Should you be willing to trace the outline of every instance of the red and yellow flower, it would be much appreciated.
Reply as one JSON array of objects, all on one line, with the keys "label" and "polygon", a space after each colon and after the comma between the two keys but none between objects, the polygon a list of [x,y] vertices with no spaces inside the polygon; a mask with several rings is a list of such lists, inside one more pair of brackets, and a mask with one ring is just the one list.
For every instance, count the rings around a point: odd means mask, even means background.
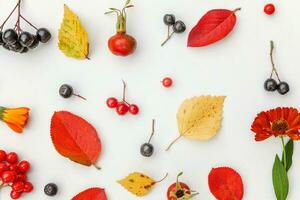
[{"label": "red and yellow flower", "polygon": [[266,139],[272,136],[278,137],[279,136],[287,136],[294,140],[300,140],[300,114],[296,108],[277,107],[279,108],[268,110],[270,111],[264,111],[258,114],[253,123],[251,127],[251,130],[256,134],[255,136],[255,140],[257,141],[261,141]]},{"label": "red and yellow flower", "polygon": [[29,111],[30,109],[25,107],[15,108],[10,108],[0,107],[0,119],[6,123],[11,129],[18,133],[22,133],[24,128],[26,125],[28,121],[29,115]]}]

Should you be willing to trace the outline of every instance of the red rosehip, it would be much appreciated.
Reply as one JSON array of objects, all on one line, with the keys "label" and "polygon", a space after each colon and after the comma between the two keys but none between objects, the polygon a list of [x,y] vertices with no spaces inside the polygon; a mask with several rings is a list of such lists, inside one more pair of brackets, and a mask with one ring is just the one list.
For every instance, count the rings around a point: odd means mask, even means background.
[{"label": "red rosehip", "polygon": [[137,105],[133,104],[132,103],[129,107],[129,112],[134,115],[138,114],[139,110],[139,107]]},{"label": "red rosehip", "polygon": [[25,174],[17,174],[17,177],[16,175],[15,181],[22,181],[23,182],[27,181],[27,175]]},{"label": "red rosehip", "polygon": [[0,162],[5,161],[6,161],[6,156],[7,156],[5,151],[1,150],[0,151]]},{"label": "red rosehip", "polygon": [[25,182],[24,186],[24,190],[23,191],[27,193],[30,193],[33,189],[33,185],[29,182]]},{"label": "red rosehip", "polygon": [[123,103],[119,103],[116,108],[116,112],[120,115],[125,115],[128,111],[129,107],[128,109],[128,105],[126,105],[126,104],[122,102]]},{"label": "red rosehip", "polygon": [[19,171],[24,173],[28,171],[29,171],[30,167],[31,167],[29,162],[27,161],[21,161],[18,165],[18,167]]},{"label": "red rosehip", "polygon": [[275,6],[272,4],[267,4],[266,6],[265,4],[264,11],[267,15],[272,15],[275,11]]},{"label": "red rosehip", "polygon": [[8,165],[6,163],[2,162],[1,164],[0,162],[0,176],[1,174],[1,173],[8,170]]},{"label": "red rosehip", "polygon": [[2,173],[1,178],[2,182],[4,183],[8,183],[13,182],[16,176],[16,172],[12,171],[6,171]]},{"label": "red rosehip", "polygon": [[24,182],[20,181],[16,182],[14,182],[11,187],[12,187],[12,190],[18,192],[23,192],[24,188]]},{"label": "red rosehip", "polygon": [[10,197],[13,199],[19,199],[20,198],[22,193],[20,192],[14,191],[12,190],[10,194]]},{"label": "red rosehip", "polygon": [[11,164],[16,164],[18,161],[18,155],[14,152],[12,152],[8,154],[7,155],[6,161]]},{"label": "red rosehip", "polygon": [[118,104],[118,100],[115,98],[113,97],[111,97],[107,99],[106,103],[109,108],[116,108]]},{"label": "red rosehip", "polygon": [[167,77],[163,79],[162,82],[163,86],[167,88],[171,87],[173,83],[173,80],[169,77]]}]

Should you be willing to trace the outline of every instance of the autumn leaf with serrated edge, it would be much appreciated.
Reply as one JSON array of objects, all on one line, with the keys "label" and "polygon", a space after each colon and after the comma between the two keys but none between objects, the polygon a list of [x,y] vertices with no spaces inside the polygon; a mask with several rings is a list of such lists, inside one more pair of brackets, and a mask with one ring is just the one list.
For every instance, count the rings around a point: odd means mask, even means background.
[{"label": "autumn leaf with serrated edge", "polygon": [[82,25],[78,17],[69,9],[67,5],[64,5],[64,17],[59,32],[59,45],[58,43],[59,48],[66,56],[71,57],[78,59],[88,59],[89,49],[88,35],[86,31]]},{"label": "autumn leaf with serrated edge", "polygon": [[104,189],[100,188],[90,188],[88,189],[87,189],[81,192],[72,198],[72,200],[107,200],[106,194]]},{"label": "autumn leaf with serrated edge", "polygon": [[142,173],[138,172],[134,172],[130,174],[125,178],[117,182],[120,184],[127,190],[131,193],[139,197],[147,195],[151,190],[154,185],[164,180],[168,175],[167,173],[165,176],[165,177],[158,181],[153,180],[153,179],[146,175]]},{"label": "autumn leaf with serrated edge", "polygon": [[177,119],[178,127],[180,135],[170,144],[166,150],[169,150],[174,143],[182,137],[195,140],[208,140],[215,136],[221,127],[224,99],[225,101],[225,96],[200,96],[198,97],[194,97],[190,99],[186,99],[181,105],[177,113]]}]

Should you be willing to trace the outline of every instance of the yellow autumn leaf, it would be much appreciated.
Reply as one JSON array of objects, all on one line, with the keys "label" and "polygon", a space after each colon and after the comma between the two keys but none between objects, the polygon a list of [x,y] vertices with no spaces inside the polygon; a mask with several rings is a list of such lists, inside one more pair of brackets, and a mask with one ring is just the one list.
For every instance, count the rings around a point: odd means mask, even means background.
[{"label": "yellow autumn leaf", "polygon": [[69,9],[67,5],[64,5],[64,17],[59,32],[59,45],[58,43],[59,48],[66,56],[75,58],[80,59],[84,59],[88,58],[89,50],[88,34],[87,33],[81,23],[78,17]]},{"label": "yellow autumn leaf", "polygon": [[120,184],[126,189],[133,194],[140,197],[143,196],[147,195],[151,190],[154,185],[162,181],[166,178],[168,174],[162,179],[159,181],[154,181],[153,179],[146,175],[142,173],[138,172],[134,172],[130,174],[125,178],[117,182]]},{"label": "yellow autumn leaf", "polygon": [[167,149],[168,150],[176,141],[182,137],[195,140],[208,140],[215,136],[218,132],[221,127],[223,108],[225,97],[223,96],[200,96],[198,97],[194,97],[190,99],[186,99],[181,105],[177,113],[177,119],[178,129],[180,134],[178,138],[177,138],[171,143]]}]

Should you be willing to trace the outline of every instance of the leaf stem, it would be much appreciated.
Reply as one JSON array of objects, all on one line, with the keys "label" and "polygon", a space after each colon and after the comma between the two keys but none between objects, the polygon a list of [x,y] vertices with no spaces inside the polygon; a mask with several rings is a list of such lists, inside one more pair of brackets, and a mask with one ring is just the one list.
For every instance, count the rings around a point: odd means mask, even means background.
[{"label": "leaf stem", "polygon": [[93,164],[93,165],[97,170],[101,170],[102,168],[96,164]]},{"label": "leaf stem", "polygon": [[152,130],[151,135],[148,141],[148,143],[150,143],[155,131],[155,119],[152,119]]},{"label": "leaf stem", "polygon": [[287,169],[287,160],[286,153],[285,144],[283,136],[280,136],[283,149],[283,160],[284,168]]},{"label": "leaf stem", "polygon": [[273,57],[274,47],[275,49],[274,44],[274,43],[271,39],[270,44],[270,58],[272,66],[272,71],[270,77],[271,78],[272,78],[274,71],[275,73],[275,74],[279,82],[281,82],[280,77],[279,79],[279,75],[275,66],[274,60]]},{"label": "leaf stem", "polygon": [[234,10],[233,11],[234,13],[241,10],[241,7],[240,7],[238,8],[237,8]]},{"label": "leaf stem", "polygon": [[166,179],[168,175],[168,173],[166,173],[166,174],[161,180],[154,182],[156,183],[154,184],[159,183]]},{"label": "leaf stem", "polygon": [[176,139],[172,141],[168,147],[167,147],[165,151],[168,151],[173,145],[175,143],[183,136],[181,135],[179,135]]}]

